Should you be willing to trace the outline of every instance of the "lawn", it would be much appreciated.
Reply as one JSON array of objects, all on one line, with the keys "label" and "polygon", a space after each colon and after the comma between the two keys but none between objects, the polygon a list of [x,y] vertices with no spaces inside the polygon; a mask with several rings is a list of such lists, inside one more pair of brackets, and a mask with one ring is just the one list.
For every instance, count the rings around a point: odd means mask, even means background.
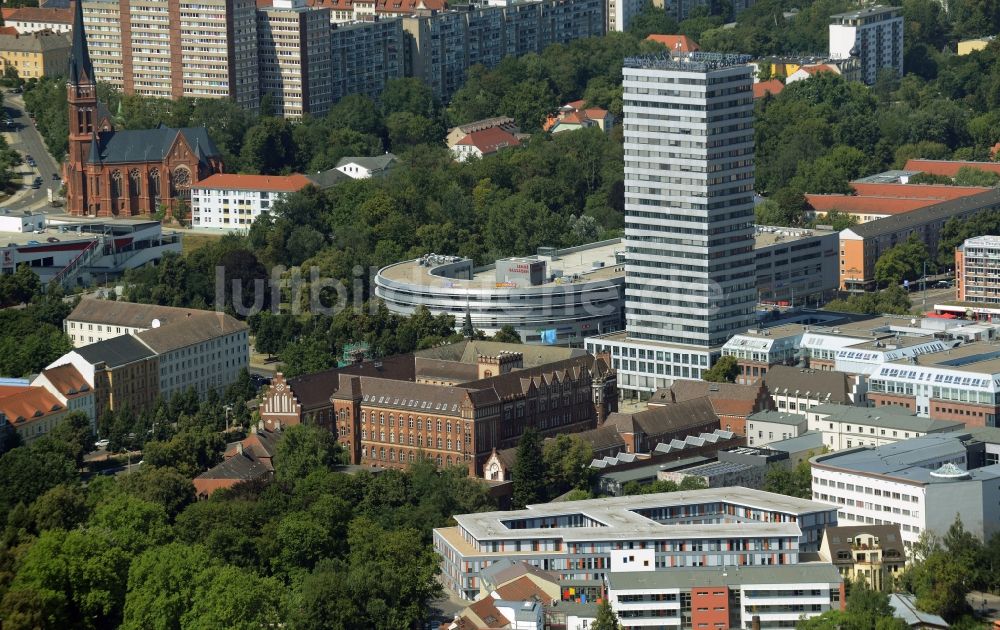
[{"label": "lawn", "polygon": [[186,255],[212,242],[219,240],[223,235],[219,235],[199,233],[191,233],[184,230],[182,240],[182,252]]}]

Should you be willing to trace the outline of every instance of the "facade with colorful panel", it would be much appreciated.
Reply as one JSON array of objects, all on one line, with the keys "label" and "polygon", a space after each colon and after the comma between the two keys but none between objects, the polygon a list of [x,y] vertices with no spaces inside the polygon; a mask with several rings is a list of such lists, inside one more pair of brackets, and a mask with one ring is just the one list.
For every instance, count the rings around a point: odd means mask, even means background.
[{"label": "facade with colorful panel", "polygon": [[[625,572],[611,572],[609,579],[609,600],[624,630],[640,630],[651,627],[662,628],[725,630],[731,628],[793,628],[800,619],[817,616],[829,610],[844,610],[846,599],[843,579],[833,565],[827,562],[810,562],[796,565],[766,567],[752,566],[702,567],[679,571],[634,570]],[[759,618],[759,626],[752,626],[755,617]]]},{"label": "facade with colorful panel", "polygon": [[818,550],[823,529],[836,523],[836,507],[747,488],[732,487],[686,492],[619,497],[529,506],[522,510],[455,515],[456,526],[434,529],[433,538],[434,549],[442,558],[442,579],[445,585],[469,600],[479,593],[480,571],[511,554],[566,581],[603,580],[615,572],[632,570],[653,571],[685,566],[684,576],[691,567],[722,567],[765,566],[770,570],[800,563],[800,553]]}]

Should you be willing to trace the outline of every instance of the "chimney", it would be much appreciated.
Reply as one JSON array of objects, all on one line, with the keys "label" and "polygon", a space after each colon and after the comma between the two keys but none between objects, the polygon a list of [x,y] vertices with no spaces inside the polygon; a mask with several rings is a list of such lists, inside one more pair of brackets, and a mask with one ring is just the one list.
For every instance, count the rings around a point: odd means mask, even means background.
[{"label": "chimney", "polygon": [[244,453],[243,443],[241,442],[237,442],[236,445],[237,454],[239,455],[243,455]]}]

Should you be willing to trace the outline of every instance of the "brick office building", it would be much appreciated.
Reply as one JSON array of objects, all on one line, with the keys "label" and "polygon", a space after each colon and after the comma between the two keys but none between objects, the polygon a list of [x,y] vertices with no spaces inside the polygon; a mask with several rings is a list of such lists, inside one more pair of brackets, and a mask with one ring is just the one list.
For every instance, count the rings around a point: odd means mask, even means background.
[{"label": "brick office building", "polygon": [[471,474],[479,474],[492,451],[516,446],[525,428],[532,425],[544,435],[585,431],[594,428],[618,409],[616,377],[606,356],[595,357],[577,349],[470,341],[285,379],[279,373],[263,397],[259,413],[267,429],[302,423],[316,424],[335,431],[354,464],[402,468],[419,455],[430,457],[444,466],[469,462]]},{"label": "brick office building", "polygon": [[395,381],[390,379],[340,374],[338,387],[332,398],[338,436],[350,455],[351,463],[401,469],[421,455],[433,459],[440,467],[467,463],[470,475],[481,476],[483,465],[494,449],[515,446],[526,428],[536,428],[543,435],[578,432],[594,428],[616,407],[617,393],[614,376],[605,357],[585,355],[545,365],[495,374],[457,386]]}]

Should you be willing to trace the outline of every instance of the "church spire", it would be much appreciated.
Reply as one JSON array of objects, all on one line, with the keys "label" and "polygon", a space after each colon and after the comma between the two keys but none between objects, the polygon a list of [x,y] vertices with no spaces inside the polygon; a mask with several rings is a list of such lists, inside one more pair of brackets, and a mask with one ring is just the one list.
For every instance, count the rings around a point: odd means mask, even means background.
[{"label": "church spire", "polygon": [[73,40],[70,55],[68,76],[71,84],[78,86],[83,83],[93,83],[95,79],[87,45],[83,22],[83,0],[75,0],[75,9],[73,29]]}]

